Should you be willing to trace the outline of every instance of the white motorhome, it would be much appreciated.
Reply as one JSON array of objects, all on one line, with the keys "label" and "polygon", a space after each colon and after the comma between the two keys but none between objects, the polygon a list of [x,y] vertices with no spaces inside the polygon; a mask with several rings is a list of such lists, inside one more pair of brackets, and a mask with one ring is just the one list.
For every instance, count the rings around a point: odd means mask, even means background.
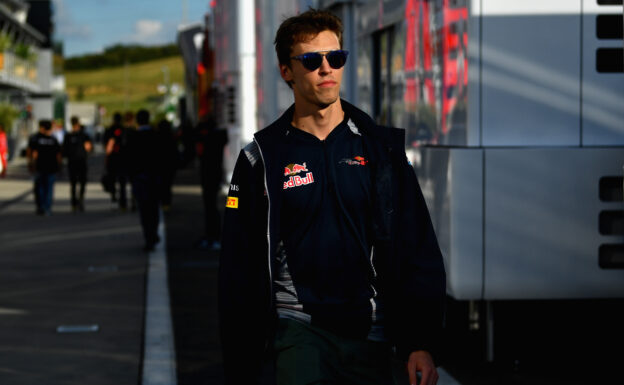
[{"label": "white motorhome", "polygon": [[249,8],[218,2],[231,13],[215,13],[215,23],[236,30],[239,47],[255,42],[248,50],[231,51],[226,43],[216,44],[217,69],[222,87],[233,87],[236,109],[231,134],[237,140],[229,155],[235,158],[242,143],[251,139],[251,133],[274,120],[292,101],[289,90],[279,76],[272,40],[282,18],[311,6],[331,9],[345,21],[345,48],[351,51],[342,95],[364,109],[380,123],[406,128],[407,152],[423,188],[445,258],[449,299],[471,306],[471,320],[477,318],[476,309],[487,310],[480,320],[491,331],[493,304],[509,301],[624,299],[624,206],[623,186],[624,146],[624,63],[621,0],[465,0],[255,1],[255,14],[247,15]]}]

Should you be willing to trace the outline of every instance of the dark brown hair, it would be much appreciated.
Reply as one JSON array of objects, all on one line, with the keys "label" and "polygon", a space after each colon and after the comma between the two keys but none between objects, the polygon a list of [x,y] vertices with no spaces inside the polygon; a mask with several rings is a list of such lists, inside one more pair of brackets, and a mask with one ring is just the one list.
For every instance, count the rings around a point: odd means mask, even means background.
[{"label": "dark brown hair", "polygon": [[52,127],[52,123],[51,120],[45,119],[43,119],[39,121],[39,126],[41,129],[42,127],[45,132],[50,131]]},{"label": "dark brown hair", "polygon": [[343,41],[343,28],[342,21],[335,15],[327,11],[314,9],[311,8],[307,11],[295,16],[290,17],[283,21],[278,29],[274,42],[279,64],[282,65],[290,65],[290,57],[292,48],[295,44],[308,41],[312,39],[322,32],[328,30],[335,33],[339,39],[340,47],[342,47]]}]

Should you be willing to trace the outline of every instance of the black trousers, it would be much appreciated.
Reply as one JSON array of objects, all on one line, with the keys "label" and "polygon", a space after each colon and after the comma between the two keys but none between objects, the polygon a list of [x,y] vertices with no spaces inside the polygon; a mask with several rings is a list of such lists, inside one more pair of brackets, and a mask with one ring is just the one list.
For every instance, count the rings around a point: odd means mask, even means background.
[{"label": "black trousers", "polygon": [[68,169],[70,182],[71,200],[72,206],[76,206],[83,203],[84,199],[85,189],[87,178],[87,164],[86,160],[82,161],[73,161],[68,164]]},{"label": "black trousers", "polygon": [[132,177],[132,186],[134,195],[137,203],[141,224],[146,245],[152,245],[158,242],[158,228],[160,217],[160,201],[161,179],[158,175],[144,174],[139,174]]},{"label": "black trousers", "polygon": [[[114,182],[112,186],[111,197],[114,202],[118,200],[120,208],[127,208],[127,190],[126,192],[127,179],[128,179],[126,175],[122,173],[113,173]],[[117,189],[117,184],[119,184],[119,189]]]}]

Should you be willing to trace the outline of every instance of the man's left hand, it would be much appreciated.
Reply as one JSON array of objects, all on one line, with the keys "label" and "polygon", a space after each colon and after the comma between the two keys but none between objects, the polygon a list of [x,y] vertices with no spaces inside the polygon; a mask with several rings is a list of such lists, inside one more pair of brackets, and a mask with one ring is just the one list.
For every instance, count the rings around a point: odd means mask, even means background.
[{"label": "man's left hand", "polygon": [[417,373],[421,374],[420,385],[435,385],[439,378],[436,368],[431,355],[427,351],[421,350],[412,352],[409,357],[406,366],[409,375],[410,385],[417,385]]}]

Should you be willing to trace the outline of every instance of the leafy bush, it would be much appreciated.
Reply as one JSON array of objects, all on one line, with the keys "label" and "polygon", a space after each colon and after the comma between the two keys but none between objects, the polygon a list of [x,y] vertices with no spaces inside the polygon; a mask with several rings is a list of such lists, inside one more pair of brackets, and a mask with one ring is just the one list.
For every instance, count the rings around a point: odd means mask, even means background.
[{"label": "leafy bush", "polygon": [[12,128],[14,120],[18,117],[19,112],[13,105],[6,103],[0,103],[0,123],[4,128],[8,135]]},{"label": "leafy bush", "polygon": [[37,54],[36,53],[31,46],[26,44],[20,43],[19,43],[15,45],[13,49],[16,56],[29,61],[33,63],[36,62],[37,58]]},{"label": "leafy bush", "polygon": [[9,34],[5,32],[0,32],[0,53],[5,51],[11,47],[13,43],[11,38]]}]

